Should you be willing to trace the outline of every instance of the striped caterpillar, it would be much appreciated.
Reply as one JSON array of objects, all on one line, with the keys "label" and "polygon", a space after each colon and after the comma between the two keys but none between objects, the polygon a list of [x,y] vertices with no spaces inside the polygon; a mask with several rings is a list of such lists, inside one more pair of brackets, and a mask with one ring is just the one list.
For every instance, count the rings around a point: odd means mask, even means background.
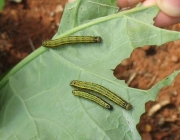
[{"label": "striped caterpillar", "polygon": [[100,85],[88,82],[78,81],[79,80],[75,80],[71,81],[70,85],[78,88],[90,90],[98,93],[106,97],[111,100],[115,103],[119,105],[125,109],[128,110],[132,109],[132,105],[128,103],[120,97],[115,94],[106,88]]},{"label": "striped caterpillar", "polygon": [[90,100],[95,102],[103,107],[107,109],[112,110],[113,108],[110,104],[105,101],[97,96],[94,95],[83,91],[77,90],[73,90],[72,92],[75,96],[79,96]]},{"label": "striped caterpillar", "polygon": [[42,46],[51,48],[55,48],[62,45],[69,44],[84,43],[100,43],[102,42],[102,38],[97,36],[96,37],[90,36],[71,36],[67,37],[63,37],[58,39],[52,40],[43,41],[42,44]]}]

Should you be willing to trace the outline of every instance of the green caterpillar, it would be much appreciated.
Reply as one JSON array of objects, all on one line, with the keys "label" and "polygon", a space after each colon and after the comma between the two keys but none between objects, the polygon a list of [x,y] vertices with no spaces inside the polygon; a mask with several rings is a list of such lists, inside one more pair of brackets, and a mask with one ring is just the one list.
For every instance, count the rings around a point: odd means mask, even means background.
[{"label": "green caterpillar", "polygon": [[113,108],[110,104],[105,101],[97,96],[91,94],[83,91],[77,90],[73,90],[72,92],[75,96],[79,96],[90,100],[95,102],[103,107],[107,109],[112,110]]},{"label": "green caterpillar", "polygon": [[115,103],[119,105],[125,109],[128,110],[132,109],[132,105],[128,103],[120,97],[115,94],[109,90],[104,87],[100,85],[88,82],[80,81],[76,80],[72,80],[74,81],[71,81],[70,85],[78,88],[90,90],[98,93],[106,97],[111,100]]},{"label": "green caterpillar", "polygon": [[71,36],[67,37],[63,37],[58,39],[52,40],[43,41],[42,44],[42,46],[51,48],[55,48],[62,45],[69,44],[84,43],[98,43],[102,42],[102,38],[97,36],[96,37],[90,36]]}]

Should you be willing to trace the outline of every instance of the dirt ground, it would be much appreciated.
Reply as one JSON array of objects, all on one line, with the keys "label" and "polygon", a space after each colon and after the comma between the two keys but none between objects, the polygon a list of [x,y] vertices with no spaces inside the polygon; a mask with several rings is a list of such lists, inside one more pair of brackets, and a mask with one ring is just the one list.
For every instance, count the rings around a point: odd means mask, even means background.
[{"label": "dirt ground", "polygon": [[49,39],[51,39],[53,36],[57,31],[60,20],[63,10],[64,7],[66,3],[66,0],[50,0],[52,1],[46,0],[22,0],[22,3],[18,4],[17,3],[9,2],[9,0],[6,0],[6,4],[3,10],[0,15],[0,60],[4,60],[0,62],[0,75],[11,68],[21,60],[36,49],[41,45],[42,40]]},{"label": "dirt ground", "polygon": [[[13,3],[6,0],[6,4],[3,10],[0,14],[0,76],[15,65],[21,60],[36,49],[41,45],[42,40],[47,39],[51,39],[57,30],[63,10],[67,0],[42,0],[44,1],[36,0],[23,0],[23,2],[19,4]],[[180,41],[176,41],[165,44],[159,47],[155,46],[146,46],[137,49],[132,53],[130,58],[125,60],[115,68],[114,75],[119,79],[124,79],[129,86],[132,87],[142,89],[148,89],[176,70],[180,69]],[[143,140],[180,140],[180,86],[179,88],[180,80],[180,74],[174,81],[171,86],[163,88],[159,93],[155,102],[148,102],[146,105],[146,112],[141,117],[140,123],[136,126]],[[166,29],[180,31],[180,23]]]},{"label": "dirt ground", "polygon": [[[170,42],[158,47],[156,46],[146,46],[137,49],[133,51],[130,58],[126,59],[119,64],[114,70],[114,74],[118,79],[125,80],[127,84],[131,87],[145,90],[150,88],[157,83],[170,74],[174,71],[180,69],[180,41]],[[159,93],[157,97],[155,102],[149,101],[151,102],[146,103],[146,112],[141,117],[140,123],[136,126],[141,135],[143,140],[180,140],[180,86],[179,88],[180,80],[180,74],[175,79],[173,83],[168,87],[164,87]],[[172,30],[180,31],[180,23],[171,27],[166,28]]]}]

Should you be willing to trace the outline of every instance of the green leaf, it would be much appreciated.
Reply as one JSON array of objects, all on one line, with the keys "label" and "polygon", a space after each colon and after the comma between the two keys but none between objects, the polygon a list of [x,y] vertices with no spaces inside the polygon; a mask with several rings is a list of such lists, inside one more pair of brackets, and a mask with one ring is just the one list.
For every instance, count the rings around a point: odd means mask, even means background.
[{"label": "green leaf", "polygon": [[67,5],[64,12],[63,17],[60,24],[58,33],[60,34],[72,28],[81,24],[86,23],[94,19],[105,16],[115,13],[118,9],[118,8],[116,5],[116,1],[114,0],[110,0],[106,1],[102,3],[102,0],[96,0],[95,2],[90,0],[76,0],[76,1]]},{"label": "green leaf", "polygon": [[1,12],[4,6],[4,0],[0,0],[0,10]]},{"label": "green leaf", "polygon": [[[69,4],[66,8],[58,31],[54,38],[63,37],[71,35],[80,35],[84,36],[89,35],[102,37],[104,43],[94,44],[84,44],[66,45],[57,49],[49,49],[42,47],[37,50],[28,56],[7,74],[0,82],[0,139],[20,140],[29,139],[50,139],[69,140],[73,139],[78,140],[99,140],[103,139],[112,140],[116,140],[125,139],[123,140],[141,139],[136,129],[136,125],[139,121],[141,115],[145,110],[145,103],[150,100],[155,100],[159,90],[164,86],[170,85],[173,80],[179,72],[175,72],[152,88],[148,90],[140,90],[131,88],[126,85],[124,81],[117,80],[113,75],[112,69],[121,61],[130,56],[133,49],[146,45],[160,45],[169,41],[180,39],[180,33],[157,28],[153,26],[153,19],[159,11],[158,6],[144,7],[138,7],[124,12],[116,13],[117,9],[111,7],[115,7],[115,0],[108,1],[98,0],[94,6],[89,0],[77,0],[75,3]],[[73,96],[72,91],[74,88],[69,86],[70,81],[74,79],[91,82],[104,86],[118,95],[133,105],[133,109],[129,111],[123,109],[110,101],[114,108],[112,112],[90,101]],[[96,11],[97,7],[99,7],[99,11]]]}]

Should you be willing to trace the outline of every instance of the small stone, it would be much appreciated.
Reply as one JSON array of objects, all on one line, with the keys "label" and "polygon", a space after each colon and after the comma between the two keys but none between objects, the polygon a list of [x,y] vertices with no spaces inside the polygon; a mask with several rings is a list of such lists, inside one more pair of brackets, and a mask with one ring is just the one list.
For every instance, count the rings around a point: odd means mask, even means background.
[{"label": "small stone", "polygon": [[175,55],[174,54],[171,58],[172,61],[176,63],[178,62],[178,57]]},{"label": "small stone", "polygon": [[55,13],[58,13],[63,11],[63,9],[62,5],[58,5],[55,10]]},{"label": "small stone", "polygon": [[146,51],[150,49],[150,46],[143,46],[142,49]]},{"label": "small stone", "polygon": [[51,18],[50,16],[49,21],[54,22],[55,19],[52,17]]},{"label": "small stone", "polygon": [[146,132],[151,132],[152,128],[151,125],[147,124],[146,123],[145,129],[146,127]]},{"label": "small stone", "polygon": [[131,64],[130,59],[126,58],[128,59],[124,59],[121,63],[122,66],[127,66]]},{"label": "small stone", "polygon": [[21,3],[23,1],[21,0],[8,0],[10,1],[18,3]]},{"label": "small stone", "polygon": [[173,91],[170,93],[174,96],[177,96],[177,91]]}]

